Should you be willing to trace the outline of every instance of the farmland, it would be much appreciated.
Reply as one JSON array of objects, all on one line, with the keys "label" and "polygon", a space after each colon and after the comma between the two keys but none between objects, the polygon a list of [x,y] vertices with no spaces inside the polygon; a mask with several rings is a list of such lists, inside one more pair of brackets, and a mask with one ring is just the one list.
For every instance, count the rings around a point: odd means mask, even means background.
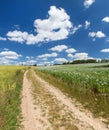
[{"label": "farmland", "polygon": [[22,67],[12,66],[0,66],[0,130],[14,130],[18,128],[19,126],[18,119],[20,111],[20,95],[22,87],[23,75],[23,69]]},{"label": "farmland", "polygon": [[[107,130],[109,123],[109,64],[80,64],[78,65],[63,65],[40,67],[28,67],[12,66],[0,66],[0,130],[10,130],[33,129],[31,130],[40,129],[57,129],[57,130],[62,128],[71,130],[86,129],[90,129],[92,128],[96,130],[102,129]],[[103,117],[102,120],[98,117]]]},{"label": "farmland", "polygon": [[47,81],[55,86],[59,88],[68,95],[72,98],[75,98],[83,104],[83,106],[93,112],[95,116],[101,116],[107,118],[109,117],[109,76],[109,65],[107,64],[82,64],[78,65],[64,65],[45,67],[38,67],[38,69],[36,71],[37,75],[38,74]]}]

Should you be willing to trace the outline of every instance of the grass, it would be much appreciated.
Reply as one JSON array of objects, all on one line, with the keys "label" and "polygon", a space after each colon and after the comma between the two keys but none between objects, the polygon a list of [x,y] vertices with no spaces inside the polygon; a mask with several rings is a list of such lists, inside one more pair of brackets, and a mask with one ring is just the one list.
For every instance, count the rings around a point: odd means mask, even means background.
[{"label": "grass", "polygon": [[0,66],[0,130],[17,130],[19,126],[18,117],[19,119],[20,109],[20,104],[21,102],[20,95],[22,87],[22,82],[23,76],[24,70],[23,72],[24,68],[23,67],[15,66]]},{"label": "grass", "polygon": [[70,96],[70,97],[75,98],[83,104],[83,106],[87,108],[91,111],[92,111],[95,116],[101,116],[107,118],[109,121],[109,69],[108,64],[82,64],[78,65],[63,65],[59,66],[43,67],[39,67],[36,69],[36,73],[50,83],[59,88],[64,92]]}]

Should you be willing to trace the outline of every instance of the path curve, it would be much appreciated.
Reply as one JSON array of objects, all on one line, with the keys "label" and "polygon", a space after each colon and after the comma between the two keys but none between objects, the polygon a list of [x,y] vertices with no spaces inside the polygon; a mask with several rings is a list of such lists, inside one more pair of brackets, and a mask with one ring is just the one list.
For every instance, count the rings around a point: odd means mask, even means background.
[{"label": "path curve", "polygon": [[[56,88],[52,85],[51,85],[47,82],[45,81],[37,75],[35,73],[35,76],[38,82],[39,81],[41,85],[42,87],[43,85],[43,89],[45,87],[47,91],[51,93],[53,95],[54,95],[57,100],[59,100],[60,103],[65,105],[66,107],[67,105],[68,111],[70,111],[75,118],[76,119],[77,119],[81,122],[79,123],[83,125],[81,126],[85,126],[83,127],[88,129],[87,130],[89,129],[87,127],[88,125],[90,130],[91,130],[91,128],[95,130],[109,130],[106,126],[100,119],[94,118],[90,112],[88,114],[88,112],[84,110],[85,111],[82,111],[78,108],[76,103],[73,103],[71,99],[64,95],[60,90]],[[82,129],[81,127],[80,130]]]},{"label": "path curve", "polygon": [[[25,72],[23,82],[22,99],[21,108],[22,112],[23,120],[21,124],[23,127],[19,130],[55,130],[48,118],[51,116],[49,112],[50,109],[46,108],[52,106],[44,106],[44,101],[45,99],[47,103],[49,99],[51,103],[52,100],[56,101],[54,102],[55,107],[62,109],[59,111],[65,114],[70,113],[70,115],[74,118],[68,117],[71,121],[79,130],[109,130],[101,120],[93,117],[91,113],[85,110],[81,110],[76,103],[77,102],[74,102],[68,97],[63,94],[60,90],[56,88],[52,85],[47,82],[40,77],[32,70],[31,71],[32,75],[35,80],[36,84],[40,90],[39,93],[41,94],[36,93],[37,98],[40,102],[39,104],[35,104],[33,97],[32,90],[33,81],[30,82],[27,78],[27,75],[28,71]],[[62,125],[62,129],[60,126],[58,130],[67,130]],[[49,95],[48,100],[44,97],[44,95],[47,95],[48,93]],[[46,113],[44,114],[43,112],[45,111]],[[62,114],[60,113],[58,112],[58,114]],[[49,104],[46,104],[46,105],[50,105]],[[58,123],[60,122],[59,120]]]}]

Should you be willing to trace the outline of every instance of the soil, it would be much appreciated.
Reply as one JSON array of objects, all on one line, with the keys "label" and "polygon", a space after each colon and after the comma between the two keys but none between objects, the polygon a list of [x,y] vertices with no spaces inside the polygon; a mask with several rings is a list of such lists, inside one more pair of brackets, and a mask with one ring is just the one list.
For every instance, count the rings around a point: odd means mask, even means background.
[{"label": "soil", "polygon": [[23,119],[21,125],[23,126],[19,129],[22,130],[109,130],[107,126],[103,123],[103,119],[95,118],[93,116],[88,110],[83,109],[82,105],[74,100],[71,99],[58,89],[52,85],[45,81],[40,77],[32,70],[31,72],[33,76],[34,82],[27,79],[27,75],[28,71],[25,72],[24,77],[23,83],[22,98],[21,108],[22,114]]}]

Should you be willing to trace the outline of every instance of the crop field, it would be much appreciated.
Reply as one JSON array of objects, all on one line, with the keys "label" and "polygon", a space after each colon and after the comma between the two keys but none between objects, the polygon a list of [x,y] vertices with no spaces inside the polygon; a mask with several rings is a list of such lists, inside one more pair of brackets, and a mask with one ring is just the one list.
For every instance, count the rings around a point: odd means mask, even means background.
[{"label": "crop field", "polygon": [[[27,109],[27,105],[24,105],[24,108],[21,107],[22,100],[28,103],[28,109],[30,112],[23,112],[30,115],[29,119],[25,119],[27,120],[26,129],[30,125],[31,127],[31,121],[33,121],[33,117],[35,116],[33,111],[33,116],[31,117],[31,110],[36,111],[37,106],[36,108],[30,106],[34,106],[34,100],[41,112],[42,113],[36,112],[43,116],[41,122],[37,116],[37,119],[41,124],[43,130],[45,124],[42,123],[44,117],[48,117],[48,122],[51,121],[53,128],[57,127],[57,121],[62,121],[58,127],[62,125],[64,120],[65,127],[72,128],[73,125],[76,130],[77,128],[75,124],[70,126],[65,123],[69,120],[66,120],[66,115],[60,115],[61,110],[65,110],[64,114],[68,114],[68,118],[71,118],[71,123],[74,119],[69,113],[70,111],[65,106],[63,107],[64,100],[60,101],[65,96],[60,97],[60,93],[54,89],[56,87],[60,89],[62,93],[68,97],[67,102],[69,97],[73,99],[73,103],[81,108],[81,112],[88,109],[96,117],[102,117],[107,120],[102,120],[109,125],[109,64],[100,64],[89,64],[67,65],[61,65],[41,67],[30,67],[10,66],[0,66],[0,130],[16,130],[20,129],[23,125],[22,126],[22,121],[25,115],[22,114],[22,109],[25,111]],[[26,96],[21,95],[22,89],[25,94],[26,91]],[[28,126],[28,120],[30,120],[30,124]],[[26,77],[25,69],[27,73],[28,72]],[[51,95],[55,93],[55,96]],[[23,76],[24,78],[26,80],[23,80]],[[49,87],[51,89],[49,92]],[[36,124],[36,119],[34,123]],[[58,102],[58,98],[60,98],[59,100]],[[88,119],[91,117],[87,117]],[[55,120],[55,124],[53,124]],[[48,83],[44,82],[47,81]],[[31,97],[34,96],[34,98]],[[23,90],[22,88],[23,85]],[[84,115],[83,118],[84,120]]]},{"label": "crop field", "polygon": [[14,130],[18,128],[19,127],[18,118],[20,111],[19,104],[20,106],[20,96],[22,85],[23,73],[23,69],[22,67],[14,66],[0,66],[0,130]]},{"label": "crop field", "polygon": [[101,116],[107,118],[109,117],[109,64],[103,64],[96,63],[98,64],[87,64],[69,65],[65,65],[42,67],[38,67],[36,71],[36,73],[37,73],[41,76],[47,81],[51,83],[55,86],[59,88],[68,95],[72,98],[76,98],[79,101],[87,108],[93,112],[95,116]]}]

